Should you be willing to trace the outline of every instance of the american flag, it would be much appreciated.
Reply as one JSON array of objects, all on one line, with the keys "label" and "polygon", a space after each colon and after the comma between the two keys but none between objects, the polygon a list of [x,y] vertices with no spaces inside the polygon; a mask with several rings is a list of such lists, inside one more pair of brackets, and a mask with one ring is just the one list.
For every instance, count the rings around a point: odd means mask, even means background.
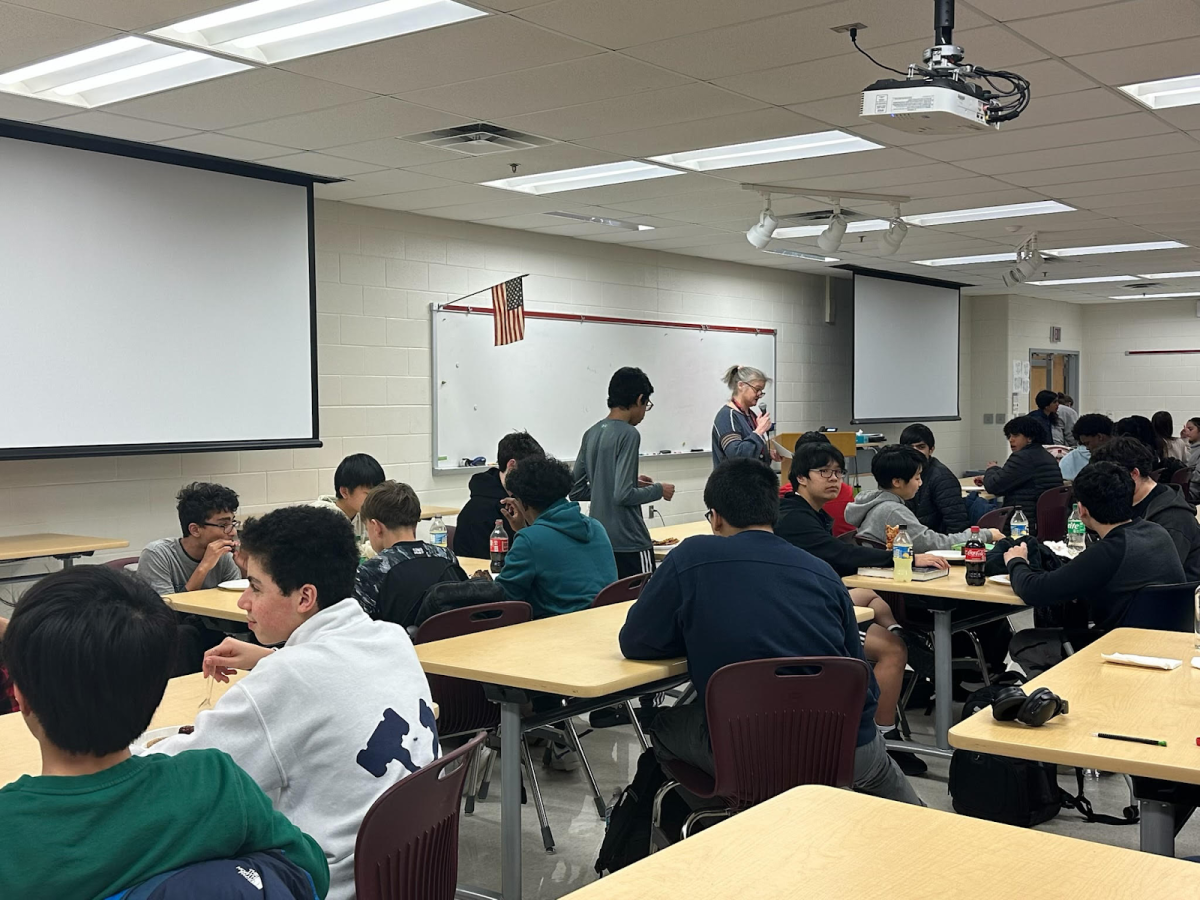
[{"label": "american flag", "polygon": [[494,316],[494,345],[499,346],[523,340],[525,322],[523,288],[523,276],[496,285],[491,288]]}]

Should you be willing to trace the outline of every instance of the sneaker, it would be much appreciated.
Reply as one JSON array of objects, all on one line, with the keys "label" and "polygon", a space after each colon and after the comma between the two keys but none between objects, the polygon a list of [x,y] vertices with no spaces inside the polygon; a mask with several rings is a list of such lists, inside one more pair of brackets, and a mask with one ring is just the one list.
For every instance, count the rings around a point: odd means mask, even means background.
[{"label": "sneaker", "polygon": [[[897,764],[903,773],[907,776],[923,775],[927,770],[927,765],[920,757],[913,753],[888,749],[887,753]],[[899,729],[894,729],[883,735],[885,740],[896,741],[901,740]]]},{"label": "sneaker", "polygon": [[605,728],[632,724],[626,709],[623,705],[593,711],[589,715],[589,723],[592,728]]},{"label": "sneaker", "polygon": [[579,768],[580,762],[578,753],[572,748],[566,745],[555,743],[548,749],[550,769],[566,772],[573,772]]}]

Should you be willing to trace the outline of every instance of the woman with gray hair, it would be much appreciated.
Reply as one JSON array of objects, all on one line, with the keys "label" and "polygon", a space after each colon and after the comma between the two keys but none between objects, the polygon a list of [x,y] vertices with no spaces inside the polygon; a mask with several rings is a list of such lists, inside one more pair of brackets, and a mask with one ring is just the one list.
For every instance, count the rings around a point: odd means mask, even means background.
[{"label": "woman with gray hair", "polygon": [[769,377],[756,367],[735,365],[726,371],[722,379],[731,392],[731,400],[716,414],[712,436],[712,453],[714,468],[728,458],[755,458],[767,464],[779,458],[766,436],[773,424],[767,412],[762,412],[756,407],[764,395]]}]

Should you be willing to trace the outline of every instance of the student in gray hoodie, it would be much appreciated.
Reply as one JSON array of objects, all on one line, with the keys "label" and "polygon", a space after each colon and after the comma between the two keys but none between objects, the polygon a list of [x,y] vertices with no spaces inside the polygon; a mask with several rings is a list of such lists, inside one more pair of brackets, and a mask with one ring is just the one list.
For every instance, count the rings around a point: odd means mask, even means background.
[{"label": "student in gray hoodie", "polygon": [[[922,485],[921,472],[926,461],[924,455],[910,446],[890,445],[879,450],[872,461],[872,474],[879,487],[878,491],[862,491],[846,509],[846,521],[856,528],[859,536],[886,545],[888,525],[905,525],[915,553],[949,548],[970,538],[970,530],[949,534],[941,534],[921,524],[905,503],[914,497]],[[980,534],[984,540],[995,541],[1004,537],[998,529],[985,529]]]}]

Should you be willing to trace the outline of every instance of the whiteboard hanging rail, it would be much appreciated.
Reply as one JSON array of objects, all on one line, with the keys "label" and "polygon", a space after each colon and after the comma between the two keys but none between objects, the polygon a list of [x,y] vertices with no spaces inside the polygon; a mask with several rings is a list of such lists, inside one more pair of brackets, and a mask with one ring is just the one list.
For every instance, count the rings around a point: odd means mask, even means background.
[{"label": "whiteboard hanging rail", "polygon": [[[750,334],[772,336],[776,334],[776,330],[745,326],[732,326],[670,321],[661,321],[641,319],[537,311],[525,310],[525,318],[546,319],[585,322],[619,324],[692,330]],[[437,308],[439,312],[458,313],[474,313],[493,314],[493,309],[489,307],[459,307],[448,305]]]},{"label": "whiteboard hanging rail", "polygon": [[1171,349],[1169,350],[1129,350],[1125,351],[1125,356],[1142,355],[1161,355],[1184,354],[1200,354],[1200,349]]}]

